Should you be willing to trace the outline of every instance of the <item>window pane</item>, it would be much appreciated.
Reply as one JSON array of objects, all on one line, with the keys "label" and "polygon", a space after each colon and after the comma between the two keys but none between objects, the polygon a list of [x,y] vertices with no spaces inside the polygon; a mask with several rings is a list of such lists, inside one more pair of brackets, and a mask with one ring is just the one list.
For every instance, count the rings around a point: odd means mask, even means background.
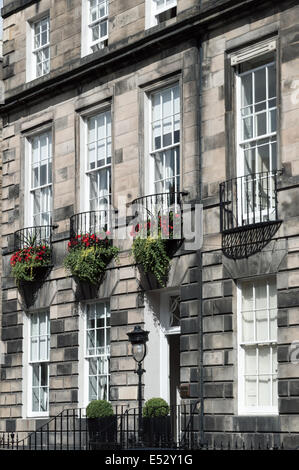
[{"label": "window pane", "polygon": [[43,387],[47,387],[48,385],[48,365],[47,363],[43,363],[40,365],[41,371],[41,381],[40,385]]},{"label": "window pane", "polygon": [[39,359],[42,360],[47,360],[48,358],[48,344],[47,337],[42,337],[40,340],[40,355]]},{"label": "window pane", "polygon": [[257,341],[267,341],[268,339],[268,311],[266,310],[258,310],[256,313],[256,337]]},{"label": "window pane", "polygon": [[163,119],[167,117],[172,115],[172,93],[171,89],[167,89],[162,92],[162,111]]},{"label": "window pane", "polygon": [[35,361],[39,360],[38,345],[38,340],[36,339],[31,339],[31,361]]},{"label": "window pane", "polygon": [[48,151],[48,134],[42,134],[40,137],[40,150],[41,154],[40,156],[41,160],[47,160],[49,156]]},{"label": "window pane", "polygon": [[256,135],[258,136],[265,135],[267,132],[267,122],[266,118],[267,114],[265,113],[261,113],[256,116]]},{"label": "window pane", "polygon": [[39,331],[39,326],[38,315],[34,315],[34,313],[31,317],[31,322],[30,320],[31,328],[31,336],[35,336],[38,335]]},{"label": "window pane", "polygon": [[259,348],[258,361],[258,367],[259,375],[263,375],[270,374],[271,372],[270,352],[270,346],[260,346]]},{"label": "window pane", "polygon": [[87,336],[87,346],[88,354],[91,355],[95,354],[95,332],[93,329],[92,331],[88,331]]},{"label": "window pane", "polygon": [[32,366],[32,386],[34,387],[38,387],[40,385],[39,374],[40,369],[38,368],[41,367],[37,364]]},{"label": "window pane", "polygon": [[48,411],[48,388],[46,387],[42,387],[40,390],[40,410],[41,412],[45,412]]},{"label": "window pane", "polygon": [[256,353],[256,348],[254,347],[249,347],[245,348],[245,375],[255,375],[257,374]]},{"label": "window pane", "polygon": [[89,359],[89,375],[97,375],[97,360],[95,359]]},{"label": "window pane", "polygon": [[42,164],[40,168],[40,185],[43,186],[47,184],[47,166],[46,164]]},{"label": "window pane", "polygon": [[253,117],[243,118],[243,139],[246,140],[252,138],[253,138]]},{"label": "window pane", "polygon": [[277,120],[276,113],[276,109],[270,111],[270,127],[269,132],[276,132],[277,127],[277,123],[276,118]]},{"label": "window pane", "polygon": [[96,117],[92,117],[88,119],[88,143],[90,143],[95,142],[96,138]]},{"label": "window pane", "polygon": [[98,378],[99,392],[99,399],[103,399],[101,400],[107,399],[107,377],[105,376],[101,376]]},{"label": "window pane", "polygon": [[104,329],[98,329],[97,332],[97,354],[104,354],[105,352],[105,347],[104,349],[105,342],[104,333]]},{"label": "window pane", "polygon": [[257,385],[256,387],[257,378],[254,376],[248,376],[250,377],[245,377],[245,406],[252,407],[256,406],[257,402]]},{"label": "window pane", "polygon": [[34,412],[38,412],[40,411],[39,406],[39,388],[33,388],[32,391],[32,411]]},{"label": "window pane", "polygon": [[255,289],[256,305],[256,309],[263,309],[267,308],[267,283],[264,281],[259,281],[255,283]]},{"label": "window pane", "polygon": [[245,167],[244,171],[244,175],[246,175],[256,173],[255,162],[255,148],[251,148],[249,147],[244,149]]},{"label": "window pane", "polygon": [[172,143],[172,119],[170,118],[165,118],[163,121],[163,147],[166,147],[171,145]]},{"label": "window pane", "polygon": [[152,98],[152,116],[153,114],[152,120],[155,121],[160,120],[161,116],[161,111],[160,98],[160,94],[158,93],[156,94],[154,94]]},{"label": "window pane", "polygon": [[[270,149],[268,141],[266,145],[261,145],[257,147],[257,155],[258,153],[257,164],[258,162],[257,172],[266,172],[270,171],[270,159],[269,154],[270,156]],[[267,185],[267,178],[266,180],[265,179]]]},{"label": "window pane", "polygon": [[104,321],[105,317],[105,315],[104,304],[98,304],[96,309],[97,327],[104,327],[105,325]]},{"label": "window pane", "polygon": [[97,377],[95,376],[91,376],[93,377],[89,377],[89,401],[95,400],[98,398],[97,395]]},{"label": "window pane", "polygon": [[241,78],[242,88],[242,107],[244,107],[252,104],[253,103],[252,96],[252,75],[250,72],[249,74],[245,75]]},{"label": "window pane", "polygon": [[259,406],[271,406],[271,378],[268,376],[260,376],[259,379]]},{"label": "window pane", "polygon": [[163,154],[161,153],[155,155],[155,180],[161,180],[163,177]]},{"label": "window pane", "polygon": [[250,282],[244,282],[242,285],[242,310],[244,311],[253,310],[253,284]]},{"label": "window pane", "polygon": [[165,177],[168,178],[173,177],[175,173],[175,163],[174,152],[171,150],[169,150],[165,152]]},{"label": "window pane", "polygon": [[253,312],[243,312],[242,317],[242,340],[245,342],[250,342],[254,341],[254,323]]},{"label": "window pane", "polygon": [[255,101],[256,103],[260,101],[262,101],[266,99],[266,70],[267,69],[263,68],[258,70],[255,73]]}]

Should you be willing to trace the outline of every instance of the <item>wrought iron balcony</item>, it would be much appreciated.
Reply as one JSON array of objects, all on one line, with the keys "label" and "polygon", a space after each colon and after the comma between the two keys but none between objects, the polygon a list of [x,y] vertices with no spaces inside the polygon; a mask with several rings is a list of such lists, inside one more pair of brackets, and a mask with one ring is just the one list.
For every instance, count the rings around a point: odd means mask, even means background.
[{"label": "wrought iron balcony", "polygon": [[42,226],[27,227],[19,230],[14,233],[14,251],[19,251],[31,247],[37,247],[45,245],[51,248],[53,231],[58,226],[48,225]]},{"label": "wrought iron balcony", "polygon": [[[134,200],[132,203],[134,214],[140,222],[147,222],[148,226],[161,226],[161,218],[164,218],[168,220],[169,227],[174,231],[176,227],[176,233],[180,232],[180,237],[181,239],[182,225],[182,210],[183,196],[188,194],[185,192],[169,192],[167,193],[158,193],[140,197]],[[177,236],[173,237],[177,239]]]},{"label": "wrought iron balcony", "polygon": [[220,221],[222,233],[230,233],[239,231],[245,228],[261,226],[278,222],[277,183],[277,178],[281,171],[274,171],[272,172],[264,172],[253,174],[231,179],[220,184]]},{"label": "wrought iron balcony", "polygon": [[70,221],[70,239],[76,238],[76,235],[91,234],[99,235],[103,233],[108,231],[112,232],[113,227],[115,227],[115,218],[117,211],[108,209],[106,210],[91,211],[79,213],[71,216]]}]

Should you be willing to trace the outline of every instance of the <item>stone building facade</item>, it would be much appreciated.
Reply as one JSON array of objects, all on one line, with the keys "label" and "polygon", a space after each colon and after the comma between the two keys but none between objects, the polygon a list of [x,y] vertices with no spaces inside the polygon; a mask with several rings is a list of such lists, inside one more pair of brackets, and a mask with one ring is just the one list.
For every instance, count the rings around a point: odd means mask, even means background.
[{"label": "stone building facade", "polygon": [[[297,116],[299,107],[297,70],[299,57],[297,38],[298,1],[268,2],[225,0],[130,1],[46,0],[3,0],[3,70],[6,96],[2,109],[3,129],[2,252],[3,258],[1,339],[5,347],[5,362],[1,369],[0,394],[0,431],[30,431],[65,408],[85,407],[93,394],[101,396],[108,387],[111,402],[133,407],[137,399],[137,377],[127,334],[137,324],[150,331],[144,378],[144,397],[161,396],[173,405],[199,401],[199,433],[204,440],[220,439],[231,443],[253,439],[289,447],[299,446],[299,367],[289,349],[299,334],[299,284],[298,157]],[[129,206],[136,198],[168,190],[173,184],[185,203],[203,205],[203,246],[199,251],[184,242],[174,255],[166,288],[145,290],[131,256],[132,239],[116,240],[120,253],[118,262],[112,262],[97,293],[80,298],[75,280],[66,274],[63,263],[70,237],[70,220],[76,214],[94,210],[93,202],[107,197],[117,210],[120,197]],[[16,248],[16,232],[34,226],[51,225],[52,268],[30,302],[26,303],[12,276],[9,260]],[[104,354],[94,354],[92,367],[85,345],[90,330],[104,328]],[[94,160],[92,144],[105,140],[104,164]],[[158,154],[164,154],[159,179],[151,169]],[[93,170],[97,170],[95,196],[90,189]],[[159,114],[165,132],[157,129],[154,114]],[[93,317],[103,321],[98,328],[85,320]],[[160,152],[152,152],[152,140]],[[86,155],[91,166],[86,170]]]}]

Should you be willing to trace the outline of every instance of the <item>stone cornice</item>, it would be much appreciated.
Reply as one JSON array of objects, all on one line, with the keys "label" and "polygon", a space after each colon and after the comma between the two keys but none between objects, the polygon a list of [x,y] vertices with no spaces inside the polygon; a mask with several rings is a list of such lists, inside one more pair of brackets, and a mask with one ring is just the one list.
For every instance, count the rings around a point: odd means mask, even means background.
[{"label": "stone cornice", "polygon": [[1,16],[4,18],[8,17],[17,12],[31,5],[32,4],[37,3],[41,0],[13,0],[6,5],[5,4],[1,10]]},{"label": "stone cornice", "polygon": [[118,43],[109,46],[107,51],[101,51],[85,57],[77,59],[61,68],[54,71],[49,75],[25,84],[6,92],[5,104],[1,106],[0,113],[4,114],[13,109],[19,108],[36,99],[43,99],[46,95],[58,93],[64,88],[69,89],[80,85],[82,80],[108,74],[114,69],[118,70],[130,63],[139,61],[163,48],[172,47],[177,44],[202,36],[207,31],[219,26],[228,17],[231,21],[237,17],[246,16],[252,8],[266,9],[276,3],[282,4],[278,0],[266,1],[261,4],[260,0],[211,0],[208,6],[192,8],[194,15],[187,14],[188,10],[184,12],[186,17],[171,25],[166,27],[162,25],[146,30]]}]

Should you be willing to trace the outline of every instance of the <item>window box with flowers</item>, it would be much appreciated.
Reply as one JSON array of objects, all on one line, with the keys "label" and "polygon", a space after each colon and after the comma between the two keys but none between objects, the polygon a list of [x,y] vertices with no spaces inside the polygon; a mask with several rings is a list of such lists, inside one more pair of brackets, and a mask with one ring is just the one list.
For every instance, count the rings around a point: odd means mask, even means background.
[{"label": "window box with flowers", "polygon": [[17,285],[25,281],[30,283],[35,281],[39,281],[43,276],[44,273],[48,271],[51,261],[51,254],[50,247],[47,245],[34,246],[34,245],[22,249],[13,254],[11,258],[10,262],[12,269],[12,273]]},{"label": "window box with flowers", "polygon": [[27,307],[29,307],[34,302],[36,293],[41,286],[51,268],[51,254],[50,239],[46,236],[48,227],[35,227],[33,229],[23,229],[15,233],[15,240],[19,240],[15,245],[15,249],[17,249],[11,257],[10,262],[13,277]]},{"label": "window box with flowers", "polygon": [[157,217],[148,218],[145,222],[137,224],[131,231],[131,235],[134,239],[132,249],[132,253],[140,274],[140,283],[144,290],[151,290],[165,287],[167,283],[170,266],[171,258],[177,250],[179,246],[182,242],[181,238],[175,238],[176,233],[180,233],[181,215],[170,210],[167,214],[162,215],[158,214]]},{"label": "window box with flowers", "polygon": [[79,289],[80,296],[87,299],[95,297],[100,284],[103,280],[107,266],[113,259],[117,259],[119,251],[108,238],[111,232],[107,231],[100,235],[85,233],[87,234],[78,234],[69,241],[68,246],[68,253],[64,261],[64,265],[68,272],[74,277]]}]

